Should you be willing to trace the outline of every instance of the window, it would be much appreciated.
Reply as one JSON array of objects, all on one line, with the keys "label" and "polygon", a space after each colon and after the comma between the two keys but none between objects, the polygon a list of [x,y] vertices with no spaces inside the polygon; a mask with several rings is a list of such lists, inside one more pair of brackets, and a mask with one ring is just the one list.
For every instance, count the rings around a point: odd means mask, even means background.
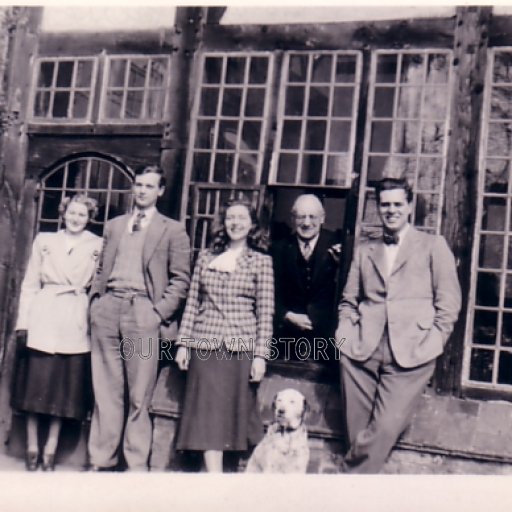
[{"label": "window", "polygon": [[170,60],[168,56],[160,55],[150,56],[106,56],[105,71],[102,90],[100,112],[100,122],[120,122],[124,123],[137,122],[151,122],[160,121],[164,118],[165,106],[169,84],[169,76]]},{"label": "window", "polygon": [[41,58],[36,60],[33,94],[31,98],[30,115],[31,119],[38,122],[52,121],[67,122],[87,122],[91,120],[91,116],[93,101],[94,88],[97,70],[97,57],[87,57],[71,58]]},{"label": "window", "polygon": [[355,133],[361,75],[361,54],[357,52],[289,52],[285,54],[283,63],[278,111],[278,125],[270,180],[270,184],[305,185],[324,185],[349,187],[351,181],[355,140]]},{"label": "window", "polygon": [[473,264],[471,290],[469,302],[463,377],[463,384],[471,387],[512,390],[512,107],[512,49],[490,50],[484,110],[479,176],[479,196],[473,254]]},{"label": "window", "polygon": [[117,215],[124,213],[130,209],[132,202],[131,190],[132,182],[132,173],[120,163],[102,156],[94,154],[85,154],[80,156],[75,156],[57,164],[45,174],[40,183],[40,192],[38,200],[37,231],[55,231],[62,228],[62,222],[58,214],[58,206],[63,198],[78,193],[85,193],[98,201],[99,211],[98,216],[91,223],[91,230],[98,234],[102,233],[104,223],[109,219]]},{"label": "window", "polygon": [[373,186],[375,182],[386,176],[398,177],[405,176],[413,186],[414,192],[413,216],[412,221],[417,228],[430,232],[439,232],[440,227],[449,123],[451,68],[451,52],[440,50],[405,50],[401,51],[377,51],[372,57],[370,84],[363,164],[358,213],[358,225],[363,237],[380,227]]}]

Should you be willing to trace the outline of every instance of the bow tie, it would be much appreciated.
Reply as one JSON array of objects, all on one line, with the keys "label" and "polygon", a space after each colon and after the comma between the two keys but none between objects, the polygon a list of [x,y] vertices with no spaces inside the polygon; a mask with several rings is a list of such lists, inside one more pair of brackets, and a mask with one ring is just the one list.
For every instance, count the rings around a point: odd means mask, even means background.
[{"label": "bow tie", "polygon": [[383,243],[387,245],[398,244],[399,240],[399,237],[397,233],[390,233],[384,232],[383,235]]}]

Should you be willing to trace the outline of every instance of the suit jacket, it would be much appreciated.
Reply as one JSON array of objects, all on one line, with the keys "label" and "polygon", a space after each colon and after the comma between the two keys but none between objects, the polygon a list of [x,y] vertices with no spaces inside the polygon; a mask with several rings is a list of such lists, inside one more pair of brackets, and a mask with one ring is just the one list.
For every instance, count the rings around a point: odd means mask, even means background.
[{"label": "suit jacket", "polygon": [[361,243],[355,253],[339,309],[339,325],[336,338],[345,338],[339,347],[342,353],[355,360],[362,361],[368,359],[379,344],[387,323],[391,349],[398,364],[405,368],[416,367],[433,359],[440,355],[458,317],[461,305],[461,293],[453,254],[442,236],[421,232],[410,226],[401,244],[389,277],[387,277],[384,244],[381,239]]},{"label": "suit jacket", "polygon": [[307,314],[313,323],[313,332],[308,334],[312,336],[327,338],[333,335],[336,321],[335,304],[336,281],[338,264],[327,250],[336,242],[335,237],[322,230],[311,257],[313,268],[311,287],[308,295],[301,278],[299,263],[302,257],[296,235],[292,235],[274,244],[272,252],[276,279],[275,291],[276,297],[276,335],[283,337],[292,337],[304,335],[303,331],[297,333],[284,318],[286,312],[290,311]]},{"label": "suit jacket", "polygon": [[[190,283],[190,242],[183,226],[178,222],[156,212],[148,225],[143,252],[143,272],[148,295],[154,305],[155,309],[163,320],[161,331],[162,338],[171,340],[176,338],[178,328],[177,324]],[[102,295],[106,292],[108,279],[112,271],[121,236],[126,232],[131,214],[126,214],[115,218],[106,223],[104,233],[102,254],[96,275],[91,286],[90,296]]]},{"label": "suit jacket", "polygon": [[88,335],[88,301],[86,291],[94,274],[101,249],[101,238],[87,231],[82,234],[79,242],[71,251],[67,251],[64,232],[62,230],[56,233],[39,233],[34,240],[31,255],[22,285],[16,329],[28,329],[27,346],[44,352],[68,354],[85,353],[90,351],[90,341]]},{"label": "suit jacket", "polygon": [[215,255],[208,250],[202,251],[197,260],[187,301],[180,329],[178,343],[193,348],[216,350],[224,344],[229,351],[251,351],[257,356],[268,357],[272,331],[272,322],[274,310],[274,280],[271,257],[248,248],[241,253],[233,272],[225,272],[207,268]]}]

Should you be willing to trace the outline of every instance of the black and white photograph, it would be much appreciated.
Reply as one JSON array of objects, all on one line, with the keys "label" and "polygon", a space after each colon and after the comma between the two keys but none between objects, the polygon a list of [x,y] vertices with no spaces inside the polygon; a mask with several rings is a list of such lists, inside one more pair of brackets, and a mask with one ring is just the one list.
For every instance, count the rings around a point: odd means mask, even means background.
[{"label": "black and white photograph", "polygon": [[14,512],[28,510],[309,510],[314,506],[327,510],[509,510],[512,469],[512,5],[445,4],[273,3],[178,4],[162,2],[0,5],[0,483],[0,509]]}]

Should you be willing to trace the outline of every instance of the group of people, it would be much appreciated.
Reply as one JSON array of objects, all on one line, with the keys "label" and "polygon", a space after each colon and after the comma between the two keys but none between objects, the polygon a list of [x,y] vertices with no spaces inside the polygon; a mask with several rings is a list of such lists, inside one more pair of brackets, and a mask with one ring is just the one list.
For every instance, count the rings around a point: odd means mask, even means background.
[{"label": "group of people", "polygon": [[[206,471],[222,472],[225,451],[244,452],[257,444],[264,434],[256,394],[276,338],[291,342],[336,339],[337,346],[321,353],[331,359],[341,359],[341,389],[350,448],[343,464],[345,472],[378,472],[409,419],[459,314],[461,296],[454,258],[443,237],[420,232],[409,224],[413,194],[405,180],[386,178],[378,183],[376,193],[384,236],[358,245],[336,314],[336,288],[341,248],[322,228],[326,216],[321,201],[313,194],[299,195],[292,208],[293,233],[270,248],[268,234],[260,227],[256,212],[246,200],[230,200],[220,210],[212,226],[209,247],[200,252],[190,277],[190,242],[183,225],[157,212],[156,203],[165,191],[165,181],[160,168],[151,165],[137,171],[133,185],[134,211],[106,222],[103,240],[85,229],[98,208],[94,200],[81,194],[63,200],[59,210],[65,226],[60,232],[37,234],[22,286],[16,336],[19,349],[13,382],[12,407],[27,414],[26,469],[53,470],[60,429],[64,418],[84,420],[92,407],[88,448],[91,471],[111,471],[123,466],[130,470],[147,471],[152,441],[152,421],[148,410],[157,378],[159,345],[170,340],[176,345],[175,363],[187,376],[176,449],[202,452]],[[40,420],[49,419],[48,435],[41,454],[38,443]]]}]

